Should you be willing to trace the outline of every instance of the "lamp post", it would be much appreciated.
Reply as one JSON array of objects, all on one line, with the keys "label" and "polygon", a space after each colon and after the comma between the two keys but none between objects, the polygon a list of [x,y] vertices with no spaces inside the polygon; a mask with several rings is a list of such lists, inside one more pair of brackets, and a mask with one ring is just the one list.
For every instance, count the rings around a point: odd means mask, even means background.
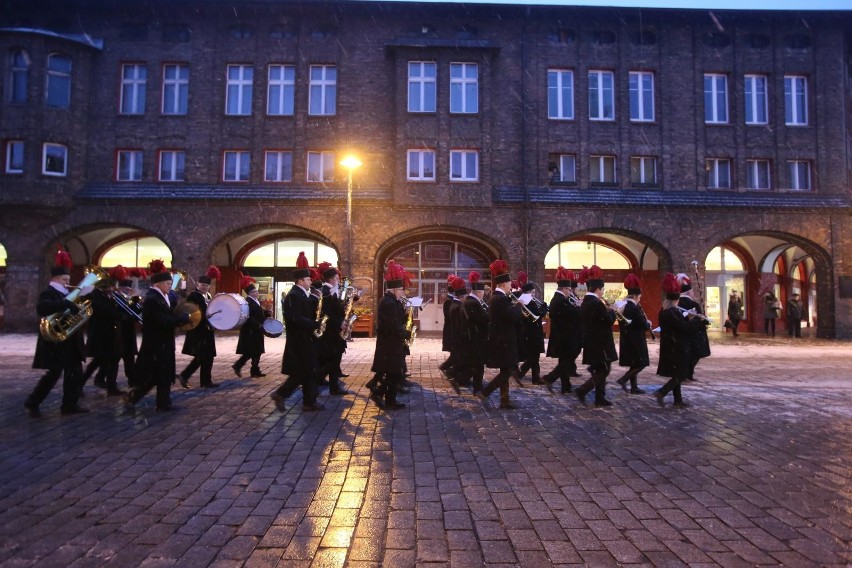
[{"label": "lamp post", "polygon": [[353,173],[355,169],[361,166],[362,162],[355,156],[350,154],[345,157],[340,163],[348,171],[347,182],[346,217],[347,243],[346,275],[352,278],[352,243],[353,239],[352,232],[352,219],[351,221],[352,208]]}]

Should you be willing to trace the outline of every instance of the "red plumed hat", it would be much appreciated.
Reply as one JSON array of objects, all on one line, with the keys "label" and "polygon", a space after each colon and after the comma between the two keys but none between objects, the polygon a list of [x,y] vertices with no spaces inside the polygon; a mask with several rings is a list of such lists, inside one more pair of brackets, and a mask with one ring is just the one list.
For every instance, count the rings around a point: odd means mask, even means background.
[{"label": "red plumed hat", "polygon": [[322,279],[322,273],[319,268],[309,268],[310,274],[310,275],[312,282],[320,282]]},{"label": "red plumed hat", "polygon": [[691,284],[691,280],[687,274],[683,273],[676,274],[676,279],[680,287],[680,291],[683,292],[689,291],[692,288]]},{"label": "red plumed hat", "polygon": [[471,271],[468,277],[472,290],[484,290],[484,285],[481,281],[481,274],[475,271]]},{"label": "red plumed hat", "polygon": [[55,265],[51,269],[51,276],[70,275],[70,271],[73,266],[73,262],[69,253],[61,248],[61,244],[55,256]]},{"label": "red plumed hat", "polygon": [[458,277],[454,277],[452,281],[452,287],[455,292],[463,292],[466,290],[466,286],[465,282],[462,278]]},{"label": "red plumed hat", "polygon": [[592,289],[598,289],[603,288],[604,284],[603,276],[603,272],[601,268],[596,265],[592,265],[588,270],[587,288]]},{"label": "red plumed hat", "polygon": [[387,289],[398,288],[403,288],[407,275],[403,266],[391,259],[388,263],[384,276]]},{"label": "red plumed hat", "polygon": [[214,265],[209,265],[206,275],[208,278],[218,280],[221,278],[221,272],[218,267]]},{"label": "red plumed hat", "polygon": [[127,279],[128,275],[128,270],[121,265],[118,265],[110,270],[109,273],[110,278],[118,282],[120,282]]},{"label": "red plumed hat", "polygon": [[241,272],[239,272],[240,278],[240,288],[244,290],[247,294],[253,291],[255,288],[254,284],[256,281],[254,278],[248,275],[245,275]]},{"label": "red plumed hat", "polygon": [[580,272],[578,278],[578,282],[581,284],[586,284],[590,277],[589,270],[589,268],[585,266],[584,265]]},{"label": "red plumed hat", "polygon": [[667,299],[674,300],[678,299],[680,295],[680,285],[674,275],[669,272],[665,276],[662,282],[662,289]]},{"label": "red plumed hat", "polygon": [[324,261],[325,262],[320,263],[317,268],[323,280],[326,280],[333,277],[338,274],[338,270],[329,263]]},{"label": "red plumed hat", "polygon": [[503,259],[497,259],[490,264],[489,268],[494,284],[497,284],[511,281],[511,277],[509,274],[508,264]]},{"label": "red plumed hat", "polygon": [[150,282],[153,283],[163,282],[173,279],[162,259],[154,259],[149,264],[149,274]]},{"label": "red plumed hat", "polygon": [[146,270],[140,267],[136,267],[129,270],[129,276],[134,278],[141,279],[146,279],[148,275]]},{"label": "red plumed hat", "polygon": [[454,274],[449,274],[447,278],[447,282],[448,292],[452,292],[453,291],[453,287],[452,283],[455,277],[457,276]]},{"label": "red plumed hat", "polygon": [[561,266],[559,266],[557,270],[556,276],[557,286],[561,288],[565,287],[569,287],[573,288],[576,287],[576,282],[574,272]]},{"label": "red plumed hat", "polygon": [[517,274],[517,280],[519,287],[522,287],[527,284],[528,280],[528,276],[527,272],[523,271],[519,271]]},{"label": "red plumed hat", "polygon": [[639,278],[636,274],[631,273],[626,276],[624,282],[624,286],[627,290],[628,294],[633,295],[641,293],[641,282]]},{"label": "red plumed hat", "polygon": [[301,251],[298,256],[296,263],[297,268],[294,270],[293,275],[294,279],[297,280],[310,276],[309,262],[303,251]]}]

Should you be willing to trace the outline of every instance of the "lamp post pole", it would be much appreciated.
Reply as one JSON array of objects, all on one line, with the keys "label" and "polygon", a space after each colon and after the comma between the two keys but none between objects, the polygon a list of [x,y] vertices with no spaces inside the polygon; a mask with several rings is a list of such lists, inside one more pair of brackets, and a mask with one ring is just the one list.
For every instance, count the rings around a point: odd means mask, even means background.
[{"label": "lamp post pole", "polygon": [[353,235],[352,226],[352,203],[353,181],[353,171],[362,164],[358,158],[352,155],[348,155],[341,161],[341,165],[347,168],[348,172],[347,179],[346,212],[346,276],[352,278]]}]

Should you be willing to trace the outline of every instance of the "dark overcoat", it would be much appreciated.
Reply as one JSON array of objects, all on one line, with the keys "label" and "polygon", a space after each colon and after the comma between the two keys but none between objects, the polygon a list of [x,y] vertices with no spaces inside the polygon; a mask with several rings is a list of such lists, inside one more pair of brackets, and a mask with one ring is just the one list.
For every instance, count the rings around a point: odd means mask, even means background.
[{"label": "dark overcoat", "polygon": [[492,294],[489,306],[489,348],[487,366],[491,368],[503,369],[516,367],[518,360],[518,336],[517,331],[521,317],[520,308],[514,305],[508,296],[496,289]]},{"label": "dark overcoat", "polygon": [[[711,353],[707,329],[709,322],[694,317],[693,321],[702,322],[702,325],[692,325],[690,347],[692,351],[690,356],[694,359],[709,357]],[[702,315],[704,312],[700,305],[694,300],[686,296],[681,296],[678,301],[678,307],[687,310],[693,310]]]},{"label": "dark overcoat", "polygon": [[[462,298],[455,297],[450,303],[448,314],[451,331],[449,337],[449,344],[451,352],[460,354],[466,346],[464,334],[465,328],[465,315]],[[445,322],[445,327],[447,326],[447,322]]]},{"label": "dark overcoat", "polygon": [[563,293],[555,292],[549,306],[550,324],[550,330],[546,355],[551,358],[565,357],[575,359],[582,349],[582,330],[580,318],[580,307],[573,304]]},{"label": "dark overcoat", "polygon": [[680,310],[676,306],[668,309],[662,309],[659,314],[660,338],[660,350],[657,375],[668,377],[676,377],[682,380],[687,378],[690,371],[690,359],[692,335],[698,327],[704,327],[703,322],[696,318],[691,321],[684,317]]},{"label": "dark overcoat", "polygon": [[257,301],[250,297],[246,297],[246,301],[249,307],[249,315],[246,321],[240,328],[239,336],[236,351],[237,354],[254,356],[259,355],[265,352],[264,335],[263,324],[266,318],[266,314]]},{"label": "dark overcoat", "polygon": [[87,325],[87,337],[86,352],[89,357],[112,359],[120,358],[122,346],[121,335],[119,329],[124,313],[109,296],[105,291],[99,288],[95,288],[88,297],[92,304],[93,313]]},{"label": "dark overcoat", "polygon": [[486,363],[488,351],[488,330],[490,318],[486,305],[474,296],[470,295],[463,300],[462,305],[464,317],[463,336],[465,341],[461,354],[469,367],[478,367]]},{"label": "dark overcoat", "polygon": [[319,342],[319,357],[322,359],[334,360],[341,356],[346,349],[346,341],[340,337],[341,326],[343,322],[344,312],[345,308],[344,304],[337,295],[333,295],[329,286],[323,285],[322,290],[323,300],[322,313],[328,317],[326,328]]},{"label": "dark overcoat", "polygon": [[586,294],[580,307],[583,333],[583,354],[582,363],[597,368],[609,364],[617,359],[612,330],[612,326],[615,320],[615,314],[607,308],[601,300],[592,294]]},{"label": "dark overcoat", "polygon": [[649,327],[649,323],[641,305],[628,300],[623,310],[624,318],[630,320],[630,325],[619,321],[620,338],[619,345],[619,365],[633,368],[640,367],[646,367],[650,364],[646,336],[646,332]]},{"label": "dark overcoat", "polygon": [[312,376],[317,370],[317,345],[318,341],[313,332],[319,328],[319,324],[316,320],[316,299],[308,295],[299,285],[294,285],[287,294],[284,301],[284,320],[286,332],[286,340],[282,363],[282,373],[305,380]]},{"label": "dark overcoat", "polygon": [[442,333],[442,351],[446,352],[450,352],[452,348],[452,331],[450,321],[450,316],[449,314],[451,306],[454,301],[453,296],[449,292],[442,307],[443,312],[444,322]]},{"label": "dark overcoat", "polygon": [[542,302],[537,303],[532,301],[526,306],[534,315],[539,316],[538,320],[534,321],[529,317],[522,317],[520,330],[521,334],[522,352],[518,354],[525,359],[536,353],[545,353],[544,338],[543,321],[548,312],[548,306]]},{"label": "dark overcoat", "polygon": [[182,351],[182,353],[196,357],[207,359],[212,359],[217,355],[215,343],[215,332],[213,327],[209,324],[206,315],[209,298],[208,294],[202,294],[200,291],[196,290],[189,294],[186,300],[198,306],[202,316],[200,323],[194,329],[187,331]]},{"label": "dark overcoat", "polygon": [[143,319],[142,340],[136,364],[134,368],[134,384],[156,384],[166,381],[171,382],[175,375],[175,330],[182,322],[181,316],[174,312],[175,305],[169,305],[163,296],[156,288],[152,288],[147,291],[144,299],[142,315]]},{"label": "dark overcoat", "polygon": [[372,369],[373,373],[385,373],[393,375],[403,375],[405,371],[405,357],[408,350],[404,341],[409,338],[410,334],[405,328],[407,316],[405,308],[396,298],[392,292],[386,292],[379,303],[377,317],[376,343]]},{"label": "dark overcoat", "polygon": [[[56,343],[45,340],[39,333],[37,341],[32,368],[37,369],[52,369],[64,367],[67,363],[85,361],[84,336],[82,330],[78,331],[64,341]],[[65,295],[50,285],[40,295],[36,307],[37,314],[41,317],[46,317],[66,310],[66,304]]]}]

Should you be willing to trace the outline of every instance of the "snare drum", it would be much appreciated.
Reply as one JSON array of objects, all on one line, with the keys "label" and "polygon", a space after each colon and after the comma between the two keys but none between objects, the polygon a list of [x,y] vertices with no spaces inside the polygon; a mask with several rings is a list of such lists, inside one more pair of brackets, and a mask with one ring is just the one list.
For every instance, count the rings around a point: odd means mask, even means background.
[{"label": "snare drum", "polygon": [[206,314],[209,324],[214,328],[221,331],[232,330],[240,328],[247,320],[249,316],[249,307],[246,300],[238,294],[230,293],[220,293],[213,297],[208,304]]},{"label": "snare drum", "polygon": [[284,331],[284,324],[280,321],[276,319],[272,318],[266,318],[263,324],[264,334],[268,337],[272,338],[276,338],[282,335]]}]

